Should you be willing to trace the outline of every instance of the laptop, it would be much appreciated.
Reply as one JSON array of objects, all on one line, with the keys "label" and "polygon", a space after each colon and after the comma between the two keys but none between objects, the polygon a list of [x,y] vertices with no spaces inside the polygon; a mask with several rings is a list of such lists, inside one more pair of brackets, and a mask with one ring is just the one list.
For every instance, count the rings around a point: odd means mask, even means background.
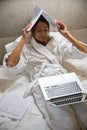
[{"label": "laptop", "polygon": [[75,73],[73,72],[74,73],[69,73],[57,75],[45,77],[42,77],[38,78],[39,85],[40,87],[45,100],[55,106],[61,106],[73,104],[82,102],[86,100],[87,100],[87,95],[84,88],[81,83],[79,79]]}]

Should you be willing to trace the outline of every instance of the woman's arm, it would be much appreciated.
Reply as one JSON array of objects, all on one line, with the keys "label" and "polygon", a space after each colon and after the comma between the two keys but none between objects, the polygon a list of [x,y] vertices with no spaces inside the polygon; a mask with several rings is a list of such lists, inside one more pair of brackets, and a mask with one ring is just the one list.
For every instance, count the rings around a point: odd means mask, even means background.
[{"label": "woman's arm", "polygon": [[21,55],[22,49],[23,47],[30,35],[30,32],[26,32],[27,28],[31,25],[28,24],[22,31],[23,31],[23,34],[21,39],[19,43],[9,56],[7,60],[6,58],[6,62],[7,66],[13,67],[14,66],[17,64],[20,58],[20,53]]},{"label": "woman's arm", "polygon": [[60,21],[56,21],[56,24],[60,25],[60,28],[58,28],[58,31],[66,38],[77,48],[81,51],[85,53],[87,53],[87,47],[82,44],[81,43],[81,42],[71,35],[69,31],[67,29],[66,25],[64,24]]}]

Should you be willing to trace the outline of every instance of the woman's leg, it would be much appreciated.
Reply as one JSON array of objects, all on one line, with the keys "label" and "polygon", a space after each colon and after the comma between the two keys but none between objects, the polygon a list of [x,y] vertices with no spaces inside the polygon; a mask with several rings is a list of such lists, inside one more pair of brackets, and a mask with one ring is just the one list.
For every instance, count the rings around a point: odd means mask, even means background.
[{"label": "woman's leg", "polygon": [[86,130],[87,128],[87,102],[82,102],[84,103],[80,103],[72,105],[72,109],[73,109],[80,123],[83,127],[84,130]]},{"label": "woman's leg", "polygon": [[53,130],[59,130],[57,129],[62,130],[80,130],[80,128],[75,116],[75,115],[71,107],[70,106],[56,107],[53,106],[48,104],[47,106],[47,110],[50,118],[50,120]]},{"label": "woman's leg", "polygon": [[80,130],[80,128],[77,121],[74,113],[72,108],[69,106],[59,107],[55,107],[44,101],[44,99],[40,90],[39,87],[37,87],[32,90],[34,91],[32,91],[37,105],[42,113],[43,113],[44,117],[46,120],[48,124],[52,130]]}]

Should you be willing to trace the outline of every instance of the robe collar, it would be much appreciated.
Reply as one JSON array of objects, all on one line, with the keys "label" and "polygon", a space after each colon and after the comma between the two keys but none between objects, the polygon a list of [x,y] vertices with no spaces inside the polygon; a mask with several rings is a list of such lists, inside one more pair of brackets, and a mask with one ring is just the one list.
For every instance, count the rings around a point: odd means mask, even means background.
[{"label": "robe collar", "polygon": [[[57,64],[57,61],[55,57],[46,47],[42,45],[37,43],[33,37],[32,37],[31,41],[31,45],[32,45],[34,49],[46,57],[50,62],[55,64],[56,62]],[[48,43],[47,45],[51,43],[49,42],[53,42],[51,40],[53,39],[51,39]]]}]

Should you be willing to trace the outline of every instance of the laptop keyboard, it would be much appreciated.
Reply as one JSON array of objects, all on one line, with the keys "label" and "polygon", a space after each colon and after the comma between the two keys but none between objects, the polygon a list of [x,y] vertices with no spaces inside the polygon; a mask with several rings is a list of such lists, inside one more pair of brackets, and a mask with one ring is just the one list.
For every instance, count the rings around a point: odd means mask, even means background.
[{"label": "laptop keyboard", "polygon": [[58,85],[50,86],[45,87],[45,90],[48,96],[48,98],[50,98],[55,97],[53,98],[58,97],[69,95],[72,95],[73,93],[76,94],[77,92],[81,93],[81,88],[80,88],[78,83],[75,81],[74,82],[66,83]]},{"label": "laptop keyboard", "polygon": [[60,98],[53,99],[49,100],[54,104],[56,105],[60,105],[71,104],[76,103],[82,100],[82,94],[80,93],[72,96],[68,96]]}]

